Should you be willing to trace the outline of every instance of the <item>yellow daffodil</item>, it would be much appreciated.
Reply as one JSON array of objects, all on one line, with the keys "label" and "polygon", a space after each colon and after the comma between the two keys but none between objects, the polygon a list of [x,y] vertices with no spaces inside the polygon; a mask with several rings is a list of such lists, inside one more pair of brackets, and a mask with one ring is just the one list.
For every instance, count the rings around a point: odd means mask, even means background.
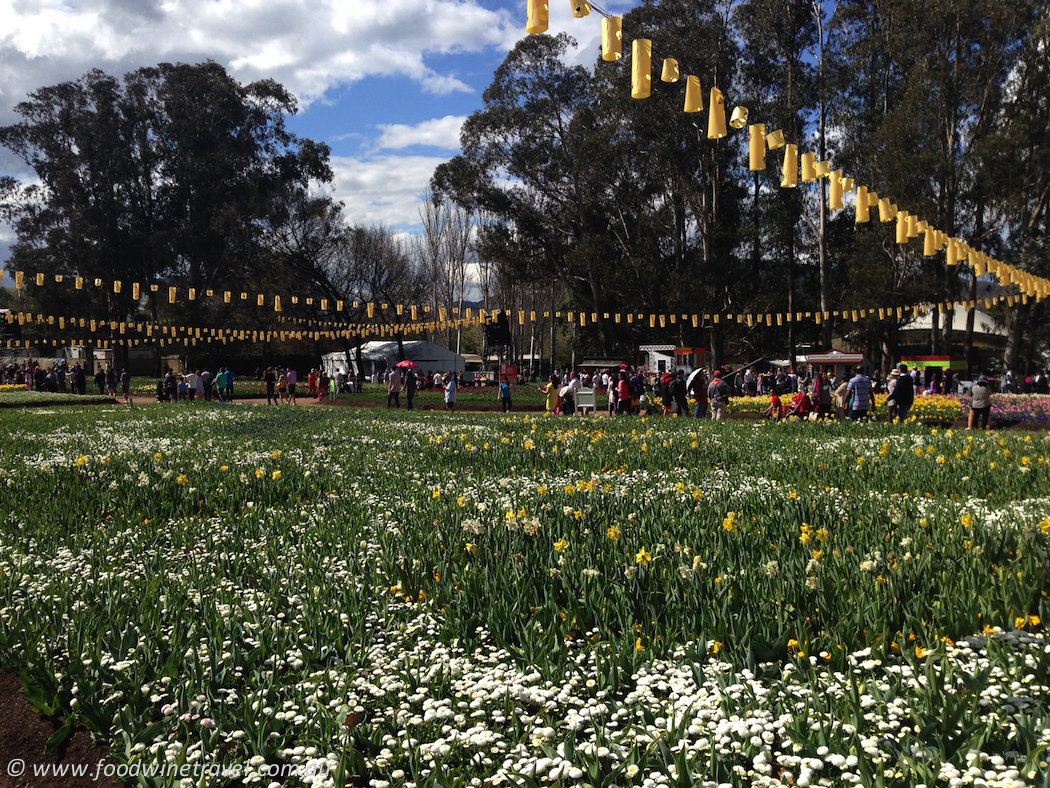
[{"label": "yellow daffodil", "polygon": [[642,565],[646,565],[652,561],[652,555],[643,548],[636,554],[636,564]]}]

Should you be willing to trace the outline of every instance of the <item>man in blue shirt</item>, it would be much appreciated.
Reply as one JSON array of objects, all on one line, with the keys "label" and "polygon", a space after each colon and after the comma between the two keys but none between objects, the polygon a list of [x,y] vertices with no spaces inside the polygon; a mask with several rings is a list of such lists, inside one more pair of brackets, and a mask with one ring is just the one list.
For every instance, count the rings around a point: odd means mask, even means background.
[{"label": "man in blue shirt", "polygon": [[847,385],[847,392],[851,402],[849,417],[854,420],[866,418],[871,407],[872,387],[871,381],[864,375],[860,367],[855,367],[854,376]]}]

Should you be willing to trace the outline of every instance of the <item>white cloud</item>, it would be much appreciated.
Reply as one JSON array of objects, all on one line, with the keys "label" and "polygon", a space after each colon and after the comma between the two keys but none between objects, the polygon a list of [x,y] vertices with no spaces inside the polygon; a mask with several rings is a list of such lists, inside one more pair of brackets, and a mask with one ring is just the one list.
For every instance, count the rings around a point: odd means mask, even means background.
[{"label": "white cloud", "polygon": [[376,142],[377,149],[398,150],[417,145],[423,145],[458,151],[460,146],[459,137],[465,116],[444,116],[446,117],[424,121],[416,125],[394,124],[380,124],[381,136]]},{"label": "white cloud", "polygon": [[322,97],[328,89],[372,76],[402,76],[414,80],[427,92],[438,95],[471,89],[453,74],[436,71],[425,63],[427,56],[508,48],[523,34],[521,21],[506,10],[482,7],[476,0],[403,0],[397,3],[375,0],[36,0],[0,0],[0,19],[4,20],[0,41],[0,125],[12,121],[12,104],[37,87],[75,79],[93,67],[116,75],[163,61],[197,62],[209,58],[224,64],[240,82],[272,77],[297,94],[304,104]]},{"label": "white cloud", "polygon": [[361,225],[381,225],[405,228],[420,224],[419,208],[421,196],[437,166],[448,159],[441,157],[413,156],[379,156],[371,158],[332,157],[331,162],[335,177],[334,186],[330,191],[333,197],[344,204],[344,214],[349,223]]}]

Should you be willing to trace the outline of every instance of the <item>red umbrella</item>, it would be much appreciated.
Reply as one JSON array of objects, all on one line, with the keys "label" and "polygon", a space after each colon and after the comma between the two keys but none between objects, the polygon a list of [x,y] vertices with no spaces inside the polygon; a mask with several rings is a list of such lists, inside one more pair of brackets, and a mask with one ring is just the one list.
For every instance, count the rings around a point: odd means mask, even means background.
[{"label": "red umbrella", "polygon": [[397,363],[395,366],[398,368],[404,368],[419,369],[417,363],[409,359],[407,359]]}]

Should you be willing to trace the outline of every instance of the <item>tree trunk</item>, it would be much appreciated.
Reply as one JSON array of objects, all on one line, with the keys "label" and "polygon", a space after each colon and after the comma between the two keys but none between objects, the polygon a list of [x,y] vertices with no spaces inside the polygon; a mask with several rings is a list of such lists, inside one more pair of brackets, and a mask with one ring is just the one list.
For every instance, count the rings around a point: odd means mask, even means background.
[{"label": "tree trunk", "polygon": [[1012,307],[1008,307],[1008,333],[1007,344],[1004,356],[1004,362],[1007,369],[1016,369],[1023,342],[1024,331],[1028,309],[1028,305],[1015,303]]}]

